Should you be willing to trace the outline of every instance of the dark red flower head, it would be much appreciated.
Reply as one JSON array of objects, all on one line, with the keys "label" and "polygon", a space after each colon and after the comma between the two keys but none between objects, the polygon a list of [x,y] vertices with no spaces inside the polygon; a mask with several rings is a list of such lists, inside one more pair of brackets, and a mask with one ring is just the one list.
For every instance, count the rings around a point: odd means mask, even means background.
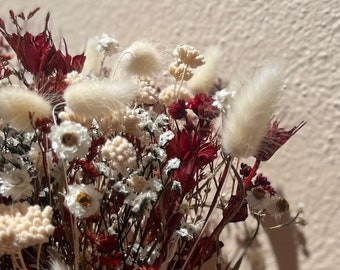
[{"label": "dark red flower head", "polygon": [[185,100],[181,99],[182,100],[178,100],[178,102],[175,102],[171,104],[168,108],[168,111],[170,115],[172,118],[177,120],[185,118],[187,114],[186,108],[186,104]]},{"label": "dark red flower head", "polygon": [[287,131],[282,128],[279,127],[279,123],[278,121],[274,121],[268,131],[264,138],[263,138],[256,155],[254,157],[259,160],[261,161],[265,161],[269,160],[276,151],[284,144],[299,130],[307,123],[303,121],[299,124],[300,125],[295,126],[291,129]]}]

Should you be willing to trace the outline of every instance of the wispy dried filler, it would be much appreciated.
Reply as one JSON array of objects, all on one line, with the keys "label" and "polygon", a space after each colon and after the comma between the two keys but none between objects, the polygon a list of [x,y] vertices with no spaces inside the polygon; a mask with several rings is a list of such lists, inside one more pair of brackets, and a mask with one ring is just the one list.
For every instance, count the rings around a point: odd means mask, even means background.
[{"label": "wispy dried filler", "polygon": [[282,65],[275,63],[267,63],[255,72],[252,78],[244,83],[237,91],[235,98],[227,115],[223,121],[222,134],[222,144],[225,152],[239,158],[252,156],[256,154],[258,146],[269,127],[269,123],[279,100],[284,83],[283,70]]}]

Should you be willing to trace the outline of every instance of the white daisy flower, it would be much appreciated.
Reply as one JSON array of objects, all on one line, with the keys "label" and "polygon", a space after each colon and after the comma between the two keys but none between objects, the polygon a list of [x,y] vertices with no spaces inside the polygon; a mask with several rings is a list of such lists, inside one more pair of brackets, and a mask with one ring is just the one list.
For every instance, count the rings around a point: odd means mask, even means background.
[{"label": "white daisy flower", "polygon": [[4,196],[8,197],[11,196],[13,200],[17,201],[18,200],[23,199],[32,195],[34,188],[31,183],[31,179],[27,171],[23,170],[16,170],[10,173],[4,173],[0,174],[0,178],[2,183],[0,187],[0,193]]},{"label": "white daisy flower", "polygon": [[96,190],[93,184],[86,185],[84,184],[78,185],[77,183],[72,185],[68,186],[70,192],[66,194],[64,203],[65,205],[75,217],[80,218],[86,218],[94,214],[99,211],[100,203],[103,196],[101,193]]},{"label": "white daisy flower", "polygon": [[266,209],[269,214],[277,220],[281,218],[289,209],[289,204],[287,200],[280,196],[274,196],[270,198],[270,202],[267,207]]},{"label": "white daisy flower", "polygon": [[259,187],[255,187],[250,190],[252,191],[247,191],[246,201],[247,201],[251,209],[256,210],[265,210],[270,202],[270,194],[267,193],[263,188]]},{"label": "white daisy flower", "polygon": [[83,156],[88,150],[91,144],[91,139],[87,132],[87,129],[78,123],[73,122],[69,121],[65,121],[60,124],[60,126],[52,126],[51,132],[48,136],[52,143],[52,147],[55,153],[57,154],[58,158],[68,160],[73,160],[74,158]]}]

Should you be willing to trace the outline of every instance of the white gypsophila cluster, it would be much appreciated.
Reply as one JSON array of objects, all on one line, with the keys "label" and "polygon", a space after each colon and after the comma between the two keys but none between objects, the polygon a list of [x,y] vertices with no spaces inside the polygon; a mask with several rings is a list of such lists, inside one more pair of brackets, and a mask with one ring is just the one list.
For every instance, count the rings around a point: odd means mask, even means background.
[{"label": "white gypsophila cluster", "polygon": [[140,128],[152,133],[153,133],[154,129],[154,116],[153,112],[149,111],[147,111],[141,108],[137,108],[135,111],[140,119]]},{"label": "white gypsophila cluster", "polygon": [[212,105],[216,107],[223,112],[226,112],[230,107],[231,102],[235,95],[235,91],[228,91],[225,87],[223,90],[217,91],[213,97],[214,101]]},{"label": "white gypsophila cluster", "polygon": [[139,84],[140,88],[138,92],[137,90],[136,96],[136,100],[138,104],[156,104],[154,103],[158,102],[158,92],[156,88],[155,89],[154,81],[148,78],[146,78],[142,77],[144,78],[139,78]]},{"label": "white gypsophila cluster", "polygon": [[171,105],[172,103],[177,101],[180,99],[188,99],[190,96],[190,94],[189,90],[184,87],[183,86],[179,88],[174,85],[169,85],[169,86],[161,90],[161,91],[159,94],[159,101],[167,106]]},{"label": "white gypsophila cluster", "polygon": [[52,143],[52,147],[54,151],[60,159],[66,160],[70,161],[77,157],[81,157],[86,154],[91,144],[91,138],[88,133],[86,128],[79,124],[74,122],[68,121],[64,121],[58,126],[56,125],[52,126],[50,134],[48,136]]},{"label": "white gypsophila cluster", "polygon": [[204,221],[205,220],[201,220],[196,223],[182,223],[180,229],[175,232],[174,238],[185,238],[189,240],[192,240],[196,234],[197,235],[201,231]]},{"label": "white gypsophila cluster", "polygon": [[179,168],[181,162],[180,159],[176,158],[171,158],[173,159],[168,160],[168,162],[165,168],[165,172],[168,176],[169,172],[170,172],[174,170]]},{"label": "white gypsophila cluster", "polygon": [[151,162],[154,161],[164,162],[165,161],[167,156],[165,150],[159,147],[156,144],[152,144],[148,146],[149,151],[147,155],[144,157],[143,158],[142,163],[143,161],[143,166],[145,166]]},{"label": "white gypsophila cluster", "polygon": [[29,174],[26,170],[22,170],[16,169],[15,171],[0,174],[0,192],[2,196],[8,197],[10,196],[14,201],[18,201],[18,200],[27,198],[33,194],[34,188],[32,184],[29,182],[31,182],[31,178]]},{"label": "white gypsophila cluster", "polygon": [[[150,256],[148,257],[147,262],[150,265],[152,265],[157,258],[159,257],[160,253],[160,246],[161,245],[157,244],[156,248],[154,248]],[[143,248],[140,252],[140,260],[142,260],[142,261],[147,258],[147,257],[152,247],[153,249],[154,243],[152,242]]]},{"label": "white gypsophila cluster", "polygon": [[159,136],[159,140],[158,142],[160,147],[164,147],[167,143],[175,137],[175,133],[174,135],[173,131],[169,130],[170,131],[167,131],[163,133]]},{"label": "white gypsophila cluster", "polygon": [[32,246],[43,243],[48,242],[49,236],[53,234],[55,226],[51,225],[51,220],[53,213],[53,209],[49,206],[45,207],[43,211],[41,209],[39,205],[31,206],[26,202],[18,202],[12,205],[6,205],[0,204],[0,252],[8,253],[10,254],[19,252],[23,249]]},{"label": "white gypsophila cluster", "polygon": [[102,53],[105,55],[103,56],[107,56],[111,57],[111,56],[119,51],[119,42],[115,39],[110,37],[106,34],[102,34],[102,36],[98,38],[97,50]]},{"label": "white gypsophila cluster", "polygon": [[152,204],[157,201],[158,195],[157,197],[157,193],[151,190],[147,190],[138,194],[138,195],[134,193],[130,194],[125,200],[124,202],[129,205],[132,206],[132,211],[139,216],[145,215],[147,216],[149,211],[152,209]]},{"label": "white gypsophila cluster", "polygon": [[172,182],[172,185],[171,190],[181,192],[182,190],[182,186],[180,182],[175,180]]},{"label": "white gypsophila cluster", "polygon": [[148,180],[143,176],[138,175],[134,174],[135,175],[131,175],[126,181],[127,185],[132,188],[133,192],[138,192],[136,193],[144,192],[148,190],[149,190],[156,192],[160,192],[158,191],[162,190],[163,186],[160,180],[158,179],[152,179]]},{"label": "white gypsophila cluster", "polygon": [[93,184],[86,185],[84,184],[74,184],[68,186],[69,192],[65,195],[65,199],[64,203],[65,205],[75,217],[82,219],[82,218],[86,218],[98,212],[99,212],[100,202],[103,196],[100,192],[96,190]]},{"label": "white gypsophila cluster", "polygon": [[104,146],[102,147],[101,152],[104,158],[108,160],[111,164],[112,168],[113,169],[125,176],[129,175],[127,169],[130,168],[132,169],[136,167],[136,153],[133,145],[125,138],[120,136],[117,136],[110,140],[107,140]]}]

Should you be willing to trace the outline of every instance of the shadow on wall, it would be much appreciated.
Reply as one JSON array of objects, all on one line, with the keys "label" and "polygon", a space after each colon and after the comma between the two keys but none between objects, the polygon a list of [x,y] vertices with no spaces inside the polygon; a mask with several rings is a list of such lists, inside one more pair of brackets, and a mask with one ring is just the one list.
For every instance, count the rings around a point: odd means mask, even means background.
[{"label": "shadow on wall", "polygon": [[[298,255],[300,248],[304,255],[304,256],[309,257],[309,253],[307,247],[307,242],[305,237],[302,231],[298,227],[298,225],[293,224],[272,230],[266,230],[267,235],[271,243],[273,252],[274,252],[279,270],[299,270],[298,259]],[[265,222],[262,223],[263,227],[266,228],[277,225],[277,221],[273,218],[267,216]],[[281,223],[286,223],[293,217],[288,213],[282,217]]]}]

